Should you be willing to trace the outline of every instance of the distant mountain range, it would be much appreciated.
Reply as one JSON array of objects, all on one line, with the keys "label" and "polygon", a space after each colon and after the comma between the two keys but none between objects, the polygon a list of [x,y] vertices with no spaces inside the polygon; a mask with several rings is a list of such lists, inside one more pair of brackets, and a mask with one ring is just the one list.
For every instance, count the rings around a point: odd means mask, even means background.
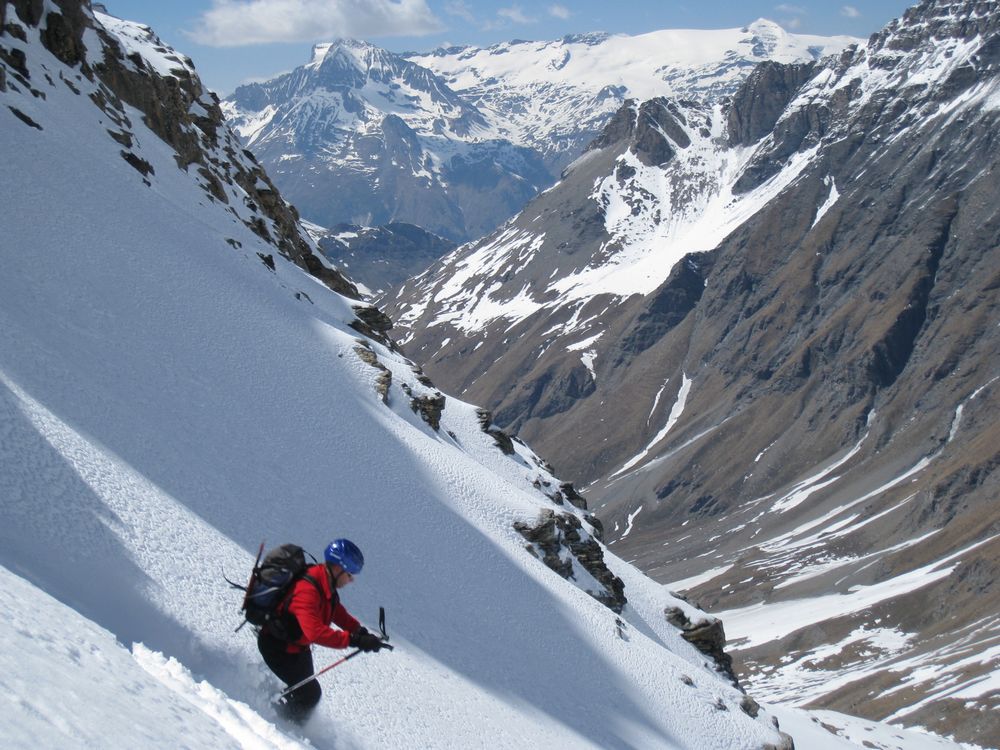
[{"label": "distant mountain range", "polygon": [[715,101],[733,93],[754,66],[763,61],[790,63],[816,60],[861,40],[848,37],[827,37],[791,34],[772,21],[760,19],[743,28],[714,30],[663,30],[637,35],[595,33],[569,36],[553,41],[514,41],[483,48],[461,46],[407,57],[431,70],[480,110],[497,133],[514,143],[537,150],[556,174],[583,151],[627,98],[642,100],[667,95],[680,99]]},{"label": "distant mountain range", "polygon": [[398,222],[412,223],[453,241],[474,239],[487,234],[557,180],[561,170],[593,139],[626,98],[669,94],[708,102],[731,93],[760,61],[798,62],[816,60],[857,40],[788,34],[772,22],[760,20],[743,29],[715,31],[663,31],[637,36],[595,34],[547,42],[511,42],[487,48],[459,47],[423,54],[396,55],[364,42],[345,40],[315,46],[309,63],[270,81],[242,86],[221,104],[231,124],[305,218],[322,226],[346,223],[369,226]]},{"label": "distant mountain range", "polygon": [[721,610],[745,676],[777,699],[800,700],[915,724],[994,746],[1000,741],[995,675],[1000,667],[1000,514],[1000,326],[1000,3],[925,0],[863,44],[820,62],[759,64],[727,100],[662,97],[626,102],[556,184],[492,234],[451,253],[400,290],[389,310],[405,349],[444,387],[492,408],[499,423],[524,435],[565,474],[586,485],[616,551],[711,609]]}]

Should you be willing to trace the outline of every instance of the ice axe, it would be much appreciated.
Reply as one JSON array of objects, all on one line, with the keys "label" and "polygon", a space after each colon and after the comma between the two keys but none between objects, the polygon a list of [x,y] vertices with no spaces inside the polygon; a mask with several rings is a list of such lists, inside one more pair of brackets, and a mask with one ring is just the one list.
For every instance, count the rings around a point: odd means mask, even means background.
[{"label": "ice axe", "polygon": [[[362,649],[357,649],[346,656],[323,668],[312,675],[287,688],[275,697],[275,702],[327,672],[349,660],[361,653]],[[393,650],[393,646],[388,643],[389,637],[386,631],[385,624],[385,611],[383,607],[379,607],[379,628],[381,632],[381,639],[383,642],[381,649]]]}]

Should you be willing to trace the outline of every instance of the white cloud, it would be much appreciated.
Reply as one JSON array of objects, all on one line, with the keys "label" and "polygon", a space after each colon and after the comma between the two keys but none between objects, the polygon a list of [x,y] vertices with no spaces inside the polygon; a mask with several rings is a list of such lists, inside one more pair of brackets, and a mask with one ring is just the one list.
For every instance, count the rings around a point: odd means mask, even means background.
[{"label": "white cloud", "polygon": [[861,15],[861,13],[855,6],[846,5],[841,8],[841,14],[849,18],[859,18]]},{"label": "white cloud", "polygon": [[774,7],[779,12],[803,15],[807,12],[803,7],[788,4],[781,4]]},{"label": "white cloud", "polygon": [[534,23],[536,19],[530,17],[524,14],[520,6],[515,5],[511,7],[498,9],[497,15],[506,19],[516,24],[527,24]]},{"label": "white cloud", "polygon": [[199,18],[195,30],[186,33],[197,43],[217,47],[227,47],[276,42],[309,42],[340,37],[411,36],[428,34],[442,30],[443,26],[428,7],[425,0],[213,0],[213,6]]},{"label": "white cloud", "polygon": [[463,0],[451,0],[450,2],[446,2],[443,7],[445,12],[451,15],[459,17],[468,22],[475,23],[475,17],[471,10]]},{"label": "white cloud", "polygon": [[571,14],[570,10],[565,6],[556,4],[548,7],[548,13],[554,17],[565,20],[570,18]]},{"label": "white cloud", "polygon": [[802,20],[799,18],[790,18],[784,20],[782,25],[787,29],[791,31],[798,30],[802,25]]}]

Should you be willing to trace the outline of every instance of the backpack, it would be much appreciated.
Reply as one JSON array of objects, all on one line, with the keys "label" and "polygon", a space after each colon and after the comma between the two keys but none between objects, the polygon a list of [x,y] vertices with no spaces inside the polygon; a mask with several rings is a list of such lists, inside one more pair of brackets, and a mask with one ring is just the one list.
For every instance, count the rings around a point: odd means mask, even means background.
[{"label": "backpack", "polygon": [[266,627],[269,634],[281,640],[295,641],[302,637],[302,631],[295,616],[286,610],[293,587],[299,579],[305,578],[323,595],[321,585],[306,573],[305,551],[299,545],[285,544],[271,550],[261,559],[264,547],[262,542],[248,585],[244,587],[227,580],[234,587],[243,590],[245,594],[241,610],[245,619],[235,630],[239,631],[247,622],[258,628]]}]

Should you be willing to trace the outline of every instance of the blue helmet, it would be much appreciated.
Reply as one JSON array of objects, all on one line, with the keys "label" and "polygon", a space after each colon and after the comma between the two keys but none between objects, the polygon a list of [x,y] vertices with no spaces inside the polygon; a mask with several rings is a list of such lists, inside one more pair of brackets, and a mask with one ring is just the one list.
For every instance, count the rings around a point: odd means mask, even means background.
[{"label": "blue helmet", "polygon": [[339,565],[342,569],[353,575],[360,573],[364,564],[364,558],[360,549],[354,543],[347,539],[342,538],[332,541],[327,547],[324,554],[325,562]]}]

